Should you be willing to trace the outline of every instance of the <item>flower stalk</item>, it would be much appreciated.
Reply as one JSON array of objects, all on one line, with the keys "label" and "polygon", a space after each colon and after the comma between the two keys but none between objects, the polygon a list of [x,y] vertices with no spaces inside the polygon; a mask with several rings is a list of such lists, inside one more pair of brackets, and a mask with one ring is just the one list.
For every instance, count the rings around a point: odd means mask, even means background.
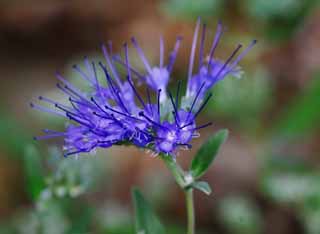
[{"label": "flower stalk", "polygon": [[164,155],[162,153],[161,157],[163,161],[164,161],[170,172],[171,172],[180,188],[183,189],[185,196],[186,201],[187,217],[187,234],[194,234],[195,232],[195,219],[194,204],[193,193],[193,189],[190,185],[194,181],[189,179],[190,175],[184,171],[176,161],[170,156]]},{"label": "flower stalk", "polygon": [[187,213],[187,218],[188,222],[187,227],[187,234],[195,234],[195,219],[194,204],[193,193],[193,189],[191,188],[189,188],[185,190],[186,203]]}]

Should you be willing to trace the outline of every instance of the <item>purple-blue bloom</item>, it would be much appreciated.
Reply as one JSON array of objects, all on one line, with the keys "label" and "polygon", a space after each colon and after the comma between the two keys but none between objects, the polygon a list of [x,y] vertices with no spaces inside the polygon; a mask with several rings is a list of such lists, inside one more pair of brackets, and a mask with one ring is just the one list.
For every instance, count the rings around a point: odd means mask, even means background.
[{"label": "purple-blue bloom", "polygon": [[[214,52],[222,35],[222,27],[220,22],[207,59],[204,59],[204,45],[206,29],[204,24],[200,41],[199,58],[199,67],[197,72],[193,73],[193,67],[200,24],[200,20],[198,20],[195,31],[191,50],[186,95],[181,98],[181,82],[179,82],[177,92],[174,97],[168,90],[168,84],[170,80],[174,63],[181,43],[181,37],[178,37],[172,51],[169,56],[168,63],[164,66],[164,43],[161,37],[160,42],[160,60],[159,65],[151,66],[135,38],[131,40],[146,70],[142,73],[130,65],[127,43],[124,47],[124,58],[112,54],[111,47],[102,46],[105,62],[94,63],[87,58],[84,59],[85,70],[75,65],[74,69],[88,84],[91,90],[84,92],[73,85],[57,72],[58,83],[57,88],[68,97],[69,104],[65,105],[48,98],[40,96],[39,100],[52,106],[52,109],[37,104],[31,103],[32,108],[69,119],[70,124],[66,128],[64,132],[44,129],[45,136],[36,137],[36,139],[46,139],[56,137],[64,137],[64,144],[65,156],[93,151],[97,148],[107,148],[113,145],[134,145],[140,148],[151,150],[156,154],[163,153],[175,156],[179,148],[191,148],[191,140],[199,135],[198,130],[208,126],[212,123],[196,125],[196,118],[209,101],[212,95],[207,95],[209,89],[217,82],[229,74],[236,76],[241,72],[237,62],[248,52],[255,43],[254,41],[236,58],[232,60],[241,47],[240,45],[225,62],[213,58]],[[146,85],[145,94],[146,98],[140,95],[136,87],[137,81]],[[103,72],[103,81],[99,79],[97,73],[98,69]],[[124,71],[120,71],[115,65],[115,63],[121,64]]]},{"label": "purple-blue bloom", "polygon": [[214,54],[222,35],[223,31],[221,22],[219,22],[217,28],[216,33],[206,60],[204,60],[204,47],[206,31],[206,24],[203,25],[202,32],[200,40],[199,57],[199,65],[197,73],[193,73],[193,69],[195,53],[198,37],[200,26],[200,21],[198,20],[194,34],[191,53],[190,56],[188,76],[187,92],[185,98],[191,100],[197,95],[199,89],[203,84],[203,87],[198,95],[201,100],[210,89],[219,81],[223,79],[228,75],[231,75],[236,77],[240,77],[242,72],[238,65],[239,61],[243,58],[256,43],[256,40],[253,40],[247,48],[234,59],[236,55],[242,47],[240,43],[225,62],[214,58]]}]

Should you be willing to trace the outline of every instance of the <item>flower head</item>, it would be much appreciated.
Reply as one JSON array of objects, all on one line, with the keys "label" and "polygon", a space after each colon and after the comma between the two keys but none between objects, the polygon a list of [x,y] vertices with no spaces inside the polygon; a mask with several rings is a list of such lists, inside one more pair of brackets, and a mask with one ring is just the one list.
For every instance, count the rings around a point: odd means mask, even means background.
[{"label": "flower head", "polygon": [[[32,108],[69,119],[70,124],[63,133],[47,129],[42,130],[46,134],[35,139],[46,139],[54,137],[64,137],[64,144],[65,156],[92,151],[99,147],[106,148],[115,145],[134,145],[140,148],[151,149],[155,154],[162,153],[174,155],[180,147],[190,149],[192,138],[199,136],[198,130],[211,124],[196,125],[196,118],[206,105],[212,95],[207,95],[208,90],[218,81],[222,79],[228,74],[239,75],[240,70],[237,64],[247,52],[254,45],[255,41],[231,63],[231,61],[241,46],[239,46],[225,62],[212,58],[222,33],[222,27],[220,23],[206,62],[203,58],[204,41],[206,29],[203,25],[199,54],[200,59],[198,72],[193,73],[193,67],[198,34],[200,26],[200,20],[198,20],[196,27],[191,51],[186,95],[182,99],[189,101],[181,103],[181,82],[179,82],[177,92],[175,96],[168,90],[168,84],[181,41],[179,36],[169,57],[168,65],[164,65],[164,43],[161,37],[160,42],[160,61],[158,66],[151,66],[144,54],[136,39],[132,38],[132,43],[144,65],[145,71],[141,72],[130,65],[127,43],[124,47],[124,58],[112,55],[111,47],[101,46],[106,62],[92,63],[88,58],[84,58],[85,70],[80,69],[76,64],[73,69],[90,85],[90,91],[84,92],[73,85],[57,72],[58,83],[57,88],[68,97],[69,104],[65,105],[48,98],[40,96],[39,100],[52,105],[53,109],[31,103]],[[146,98],[140,95],[135,85],[137,79],[147,86],[145,93]],[[116,68],[115,63],[120,63],[125,71],[125,75]],[[103,82],[97,77],[97,68],[103,72]]]},{"label": "flower head", "polygon": [[196,46],[199,32],[200,25],[200,21],[198,20],[194,34],[194,35],[190,57],[187,90],[186,99],[193,99],[197,94],[199,89],[203,84],[203,89],[200,91],[199,98],[202,99],[208,91],[210,89],[219,81],[223,79],[228,75],[230,75],[240,78],[242,72],[238,64],[241,59],[245,56],[252,47],[256,44],[256,40],[253,40],[247,48],[235,58],[235,57],[242,47],[240,43],[236,48],[226,60],[226,61],[219,60],[214,58],[214,54],[222,35],[223,31],[221,22],[219,22],[217,28],[216,33],[209,52],[206,60],[204,60],[204,46],[206,30],[206,26],[204,23],[200,40],[199,57],[199,67],[197,72],[193,74],[193,67],[194,63],[195,51]]}]

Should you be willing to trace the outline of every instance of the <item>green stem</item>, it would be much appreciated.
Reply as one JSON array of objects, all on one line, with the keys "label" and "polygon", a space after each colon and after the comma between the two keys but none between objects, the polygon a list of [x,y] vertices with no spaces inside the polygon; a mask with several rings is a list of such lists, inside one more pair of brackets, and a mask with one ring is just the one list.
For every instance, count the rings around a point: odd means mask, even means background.
[{"label": "green stem", "polygon": [[170,171],[174,177],[178,185],[184,190],[186,199],[187,215],[188,226],[187,229],[187,234],[194,234],[195,232],[195,217],[194,208],[193,193],[193,189],[189,187],[186,183],[185,178],[185,174],[186,174],[182,168],[177,164],[175,160],[173,160],[171,156],[165,155],[160,155],[162,160],[163,160]]},{"label": "green stem", "polygon": [[188,225],[187,228],[187,234],[194,234],[195,232],[195,217],[194,208],[193,193],[193,189],[190,188],[185,191],[186,200],[187,214]]},{"label": "green stem", "polygon": [[183,189],[184,189],[185,183],[184,176],[184,172],[182,168],[174,161],[170,155],[160,155],[162,159],[165,163],[168,168],[174,177],[178,185]]}]

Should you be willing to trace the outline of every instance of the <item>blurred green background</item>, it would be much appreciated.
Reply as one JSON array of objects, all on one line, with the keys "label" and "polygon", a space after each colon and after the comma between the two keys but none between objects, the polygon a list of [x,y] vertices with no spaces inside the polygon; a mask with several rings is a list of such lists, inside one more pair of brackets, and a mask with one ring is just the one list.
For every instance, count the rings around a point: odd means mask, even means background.
[{"label": "blurred green background", "polygon": [[106,150],[98,150],[96,155],[82,155],[76,160],[62,158],[62,142],[56,141],[35,142],[31,138],[39,133],[41,128],[50,127],[62,130],[65,124],[53,116],[30,110],[28,103],[43,94],[53,97],[59,97],[55,89],[56,80],[54,74],[57,69],[73,81],[81,85],[80,81],[71,70],[72,65],[80,62],[85,55],[97,60],[101,55],[99,44],[112,39],[114,51],[119,51],[124,41],[134,35],[138,38],[151,61],[158,61],[159,36],[163,35],[166,42],[166,53],[171,49],[177,35],[184,37],[171,83],[173,89],[179,79],[185,79],[188,58],[196,17],[201,16],[210,28],[209,36],[212,41],[217,21],[221,19],[227,29],[217,52],[219,59],[226,59],[237,42],[248,44],[251,39],[258,39],[258,44],[240,64],[245,72],[242,79],[229,77],[213,88],[214,97],[202,118],[214,121],[214,126],[201,132],[201,137],[194,142],[194,149],[190,152],[183,151],[177,159],[186,166],[192,154],[204,140],[217,129],[227,127],[231,135],[205,179],[213,186],[213,193],[210,197],[196,192],[197,234],[258,234],[262,233],[285,234],[320,234],[320,18],[319,0],[228,0],[134,0],[90,0],[58,0],[34,1],[3,0],[0,4],[0,175],[0,234],[125,234],[133,233],[133,211],[130,192],[132,185],[138,186],[160,216],[169,234],[185,234],[185,212],[183,195],[176,185],[162,162],[134,148],[116,147]]}]

